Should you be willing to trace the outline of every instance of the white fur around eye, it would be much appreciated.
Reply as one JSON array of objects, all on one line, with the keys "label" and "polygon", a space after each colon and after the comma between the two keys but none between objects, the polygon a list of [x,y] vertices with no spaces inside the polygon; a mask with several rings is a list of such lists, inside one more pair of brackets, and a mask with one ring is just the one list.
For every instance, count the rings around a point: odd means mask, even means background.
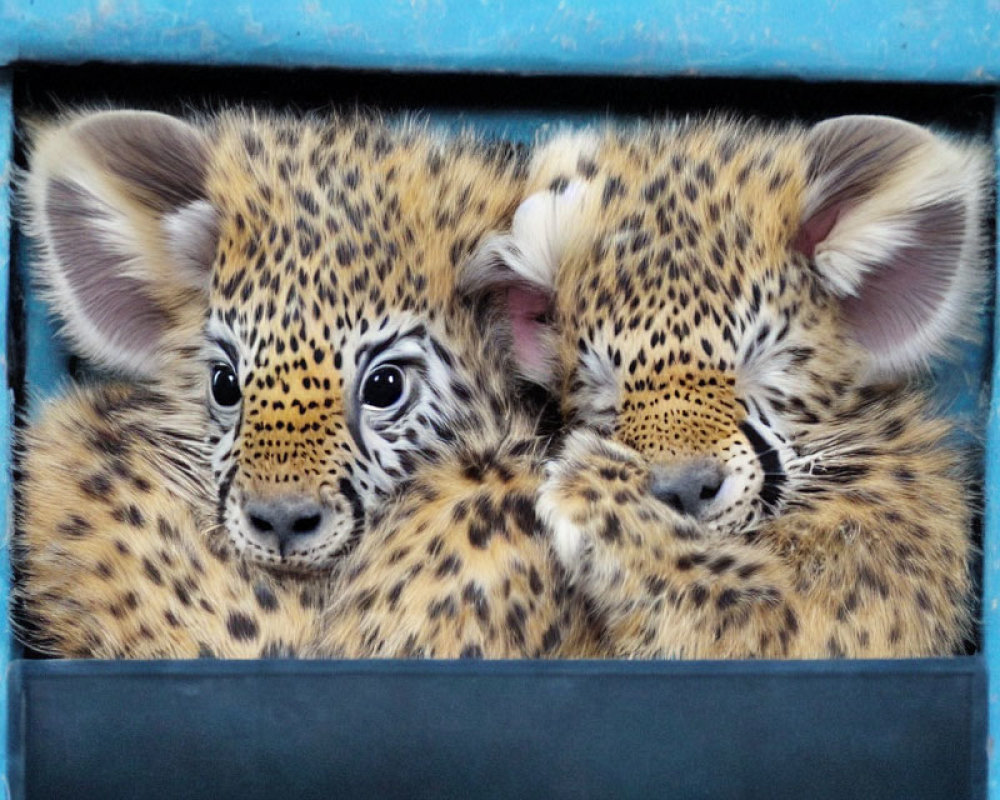
[{"label": "white fur around eye", "polygon": [[577,389],[573,392],[574,408],[580,422],[597,428],[613,426],[620,399],[620,392],[617,372],[611,359],[599,345],[582,352],[578,365],[576,375]]}]

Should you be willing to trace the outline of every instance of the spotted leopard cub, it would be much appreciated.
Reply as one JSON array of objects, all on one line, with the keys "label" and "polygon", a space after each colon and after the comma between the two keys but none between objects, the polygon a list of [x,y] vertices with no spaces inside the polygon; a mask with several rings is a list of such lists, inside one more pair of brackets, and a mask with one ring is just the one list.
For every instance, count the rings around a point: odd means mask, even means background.
[{"label": "spotted leopard cub", "polygon": [[962,465],[945,441],[949,430],[915,380],[927,362],[975,317],[985,290],[983,230],[990,162],[985,148],[888,118],[845,116],[802,129],[709,119],[557,136],[534,155],[527,198],[508,233],[485,244],[472,269],[479,282],[505,291],[521,371],[557,394],[570,429],[538,501],[561,561],[599,615],[606,653],[628,657],[880,657],[954,653],[971,629],[970,492]]},{"label": "spotted leopard cub", "polygon": [[[39,245],[39,280],[75,351],[122,376],[115,384],[71,389],[52,401],[24,434],[16,558],[21,625],[30,643],[55,655],[94,657],[249,657],[302,653],[509,654],[555,648],[560,635],[560,573],[532,512],[540,454],[532,416],[510,398],[501,348],[482,332],[492,319],[489,307],[457,291],[458,269],[486,231],[506,227],[523,191],[525,161],[512,148],[356,115],[306,119],[232,112],[189,122],[153,113],[122,111],[75,115],[36,132],[25,193],[29,226]],[[413,638],[353,624],[347,632],[319,618],[341,592],[358,612],[415,618]],[[352,595],[359,577],[385,567],[388,595]],[[467,613],[492,635],[477,640],[460,625]],[[448,537],[461,539],[476,558],[459,558]],[[378,544],[379,564],[369,561],[368,535]],[[420,586],[420,602],[410,596],[403,579]],[[335,639],[328,647],[317,645],[321,629]]]}]

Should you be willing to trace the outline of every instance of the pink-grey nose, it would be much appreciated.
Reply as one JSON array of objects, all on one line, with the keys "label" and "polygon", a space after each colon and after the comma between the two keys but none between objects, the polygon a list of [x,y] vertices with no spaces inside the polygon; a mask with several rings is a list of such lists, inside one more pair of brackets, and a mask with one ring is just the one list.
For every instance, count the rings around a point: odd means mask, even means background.
[{"label": "pink-grey nose", "polygon": [[274,536],[280,551],[283,556],[290,545],[295,539],[317,532],[323,525],[325,510],[320,503],[301,496],[295,496],[265,500],[253,500],[245,504],[244,511],[247,521],[254,532],[262,537]]},{"label": "pink-grey nose", "polygon": [[670,463],[658,464],[652,470],[650,490],[655,497],[678,512],[696,518],[701,518],[707,508],[717,496],[720,490],[725,476],[722,467],[712,458],[691,458]]}]

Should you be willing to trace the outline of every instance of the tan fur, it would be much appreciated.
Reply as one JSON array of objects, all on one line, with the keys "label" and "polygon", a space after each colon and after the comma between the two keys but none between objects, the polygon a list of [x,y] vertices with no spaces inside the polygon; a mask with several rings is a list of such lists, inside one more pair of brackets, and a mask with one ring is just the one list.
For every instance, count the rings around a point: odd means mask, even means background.
[{"label": "tan fur", "polygon": [[240,560],[229,547],[202,534],[214,526],[211,504],[191,502],[192,486],[171,460],[191,458],[189,447],[169,434],[163,418],[170,402],[151,413],[148,392],[132,386],[114,385],[73,389],[45,405],[38,420],[24,432],[15,559],[18,572],[15,604],[20,607],[20,633],[34,648],[62,657],[131,658],[236,658],[277,657],[299,651],[314,633],[322,583],[289,576],[272,575]]},{"label": "tan fur", "polygon": [[[196,205],[168,211],[161,235],[194,234],[205,220],[217,225],[217,246],[200,296],[186,283],[155,295],[164,306],[182,297],[153,361],[73,339],[88,355],[150,374],[128,385],[72,390],[54,400],[26,432],[16,551],[23,633],[30,643],[61,656],[154,657],[309,655],[503,656],[556,654],[564,643],[587,635],[531,507],[541,474],[541,447],[532,413],[511,393],[506,348],[491,324],[496,314],[489,302],[457,291],[458,269],[486,231],[505,227],[523,192],[524,164],[507,145],[490,146],[470,137],[446,137],[409,124],[394,128],[363,116],[324,119],[224,114],[178,130],[183,139],[204,146],[205,184]],[[319,498],[331,514],[363,514],[342,536],[289,557],[248,534],[241,503],[290,491]],[[371,352],[391,352],[390,333],[407,344],[397,357],[418,405],[397,424],[360,405],[361,375]],[[28,179],[43,198],[52,160],[46,144],[92,130],[100,142],[108,117],[75,117],[40,139],[42,152]],[[236,350],[242,396],[237,411],[218,407],[208,383],[215,364],[230,360]],[[50,294],[65,264],[46,238],[50,209],[38,200],[30,209],[49,272]],[[122,219],[138,215],[143,232],[163,222],[133,198],[99,195],[102,182],[81,184],[78,197],[96,191],[105,205],[123,202]],[[137,249],[130,267],[144,280],[160,281],[171,252],[144,255],[145,235],[128,239]],[[137,124],[128,114],[110,119],[112,132]],[[169,138],[175,123],[140,117]],[[387,438],[377,439],[366,415],[381,424]],[[66,319],[71,334],[89,320]]]},{"label": "tan fur", "polygon": [[344,563],[341,579],[335,582],[324,621],[326,632],[313,652],[340,657],[528,658],[596,655],[594,640],[582,607],[566,583],[565,574],[552,555],[547,535],[535,512],[535,499],[541,480],[541,450],[530,429],[516,421],[506,436],[485,435],[481,438],[497,444],[484,449],[461,447],[458,457],[424,469],[405,495],[367,535]]},{"label": "tan fur", "polygon": [[[807,132],[715,123],[590,132],[556,140],[536,154],[527,183],[520,164],[474,143],[352,118],[327,123],[236,114],[198,124],[209,150],[204,197],[218,216],[218,245],[206,300],[194,302],[190,281],[162,294],[173,313],[153,379],[125,387],[75,391],[57,400],[26,435],[16,557],[28,640],[58,655],[133,657],[213,655],[754,657],[891,656],[953,653],[969,629],[969,501],[958,462],[943,443],[947,428],[905,382],[875,383],[868,376],[918,361],[939,342],[921,342],[902,358],[875,359],[849,335],[833,279],[823,281],[792,248],[808,197]],[[357,471],[363,458],[350,427],[364,337],[388,317],[397,330],[420,325],[450,356],[427,367],[439,414],[436,427],[365,495],[362,529],[291,560],[254,543],[241,525],[244,498],[280,496],[291,479],[327,503],[331,486]],[[541,337],[553,375],[530,375],[556,389],[571,429],[546,476],[534,421],[511,392],[506,338],[493,327],[493,309],[455,284],[463,263],[492,229],[504,229],[521,197],[569,185],[576,193],[555,241],[557,264],[520,276],[529,284],[553,276],[553,330]],[[665,464],[709,453],[740,474],[733,495],[712,519],[692,521],[649,493],[655,471]],[[257,426],[210,446],[209,435],[233,426],[210,427],[206,364],[222,357],[205,334],[229,336],[249,370],[240,412]],[[762,424],[746,398],[767,406],[769,445],[780,454],[788,480],[776,509],[761,501],[768,480],[744,424]],[[955,302],[963,309],[978,266],[974,265]],[[198,211],[169,230],[189,231],[202,217]],[[474,257],[475,289],[489,283]],[[333,272],[337,287],[316,288]],[[479,252],[503,253],[493,240]],[[967,224],[978,226],[978,199]]]},{"label": "tan fur", "polygon": [[[723,121],[695,121],[606,130],[572,157],[580,137],[555,138],[534,155],[527,192],[551,193],[549,222],[535,220],[532,231],[549,237],[552,265],[524,265],[523,253],[546,253],[537,241],[491,240],[491,253],[509,253],[505,268],[552,297],[552,332],[538,337],[555,366],[543,381],[555,389],[571,429],[540,492],[539,507],[562,563],[602,624],[605,653],[621,657],[896,657],[955,653],[971,631],[971,496],[959,457],[948,448],[948,423],[936,417],[908,374],[975,314],[982,277],[982,212],[989,171],[983,147],[933,136],[912,126],[863,118],[826,125],[822,133],[857,130],[859,153],[871,134],[894,142],[868,160],[877,178],[858,182],[875,198],[856,207],[816,251],[817,267],[797,250],[801,228],[823,189],[814,176],[830,165],[808,166],[821,137],[798,127],[771,128]],[[924,209],[955,208],[963,206],[952,259],[956,274],[932,326],[893,351],[868,352],[857,336],[843,294],[844,269],[857,286],[864,267],[925,236],[934,247],[941,213],[908,230]],[[704,481],[705,503],[682,513],[678,500],[653,495],[658,477],[694,459],[717,466],[726,482]],[[780,457],[784,477],[775,493],[759,450]],[[830,275],[825,247],[847,253]],[[573,207],[574,227],[559,204]],[[502,269],[495,279],[502,284],[513,280]]]}]

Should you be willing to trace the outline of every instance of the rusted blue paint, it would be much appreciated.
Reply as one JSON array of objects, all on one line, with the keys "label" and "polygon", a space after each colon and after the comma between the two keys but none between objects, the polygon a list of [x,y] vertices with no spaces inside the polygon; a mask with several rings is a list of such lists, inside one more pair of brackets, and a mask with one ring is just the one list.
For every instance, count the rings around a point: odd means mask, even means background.
[{"label": "rusted blue paint", "polygon": [[22,285],[25,289],[22,313],[24,370],[29,388],[26,412],[29,418],[37,411],[38,403],[54,394],[59,387],[66,384],[68,373],[68,355],[62,341],[56,334],[56,325],[47,306],[31,287],[32,281],[29,268],[31,261],[31,246],[27,236],[22,236],[17,243],[13,268],[17,271]]},{"label": "rusted blue paint", "polygon": [[[989,774],[989,797],[993,800],[1000,800],[1000,755],[996,751],[996,741],[1000,733],[1000,314],[995,313],[993,343],[994,349],[991,399],[987,424],[986,447],[983,576],[983,610],[984,648],[988,665],[988,697],[989,729],[991,738]],[[995,113],[994,146],[998,163],[1000,163],[1000,95]],[[994,302],[995,308],[1000,308],[1000,281],[998,281]],[[1000,234],[998,236],[998,261],[1000,261]]]},{"label": "rusted blue paint", "polygon": [[[0,70],[0,288],[9,286],[10,266],[11,196],[13,125],[12,83],[9,71]],[[12,516],[11,450],[13,415],[13,401],[9,378],[8,349],[8,303],[3,301],[0,305],[0,409],[0,503],[3,509],[3,542],[9,541]],[[0,595],[3,601],[0,611],[0,744],[7,742],[7,669],[10,658],[10,631],[7,610],[10,580],[10,568],[7,547],[0,547]],[[0,774],[4,782],[6,797],[7,765],[7,747],[0,747]]]},{"label": "rusted blue paint", "polygon": [[[635,0],[629,3],[532,2],[528,0],[386,0],[377,4],[350,0],[305,0],[292,6],[267,0],[250,0],[225,7],[212,0],[159,1],[133,0],[4,0],[0,5],[0,65],[28,61],[73,63],[87,61],[328,67],[563,74],[686,75],[962,82],[994,86],[1000,83],[1000,0],[883,0],[751,0],[738,4],[692,0]],[[985,493],[984,589],[985,649],[990,669],[990,731],[1000,732],[1000,497]],[[49,394],[66,373],[63,355],[52,343],[52,331],[38,302],[29,297],[26,313],[27,368],[34,391]],[[978,430],[977,409],[981,409],[983,348],[969,347],[960,361],[937,369],[942,398],[958,389],[957,415]],[[9,75],[0,70],[0,282],[9,277],[9,166],[13,123]],[[0,388],[0,493],[10,518],[10,394],[7,380]],[[986,487],[1000,487],[1000,397],[994,388],[987,423]],[[460,119],[522,138],[538,121],[498,112]],[[0,675],[9,660],[6,614],[0,616]],[[6,352],[7,307],[0,308],[0,355]],[[1000,800],[1000,772],[991,764],[990,798]],[[0,554],[0,591],[5,598],[9,563]],[[1000,353],[995,353],[993,387],[1000,386]],[[0,707],[0,742],[5,741],[6,712]],[[6,752],[0,747],[0,771],[5,769]],[[17,257],[22,268],[29,261],[23,250]],[[797,669],[796,665],[774,665],[775,669]],[[995,122],[1000,143],[1000,114]]]},{"label": "rusted blue paint", "polygon": [[0,6],[0,64],[22,61],[78,62],[86,60],[430,70],[497,71],[541,73],[748,76],[794,76],[806,78],[908,80],[992,83],[1000,78],[1000,3],[996,0],[880,0],[747,0],[737,3],[690,0],[633,0],[625,4],[608,0],[383,0],[379,3],[335,0],[301,0],[295,4],[256,0],[224,5],[213,0],[95,0],[5,0]]}]

